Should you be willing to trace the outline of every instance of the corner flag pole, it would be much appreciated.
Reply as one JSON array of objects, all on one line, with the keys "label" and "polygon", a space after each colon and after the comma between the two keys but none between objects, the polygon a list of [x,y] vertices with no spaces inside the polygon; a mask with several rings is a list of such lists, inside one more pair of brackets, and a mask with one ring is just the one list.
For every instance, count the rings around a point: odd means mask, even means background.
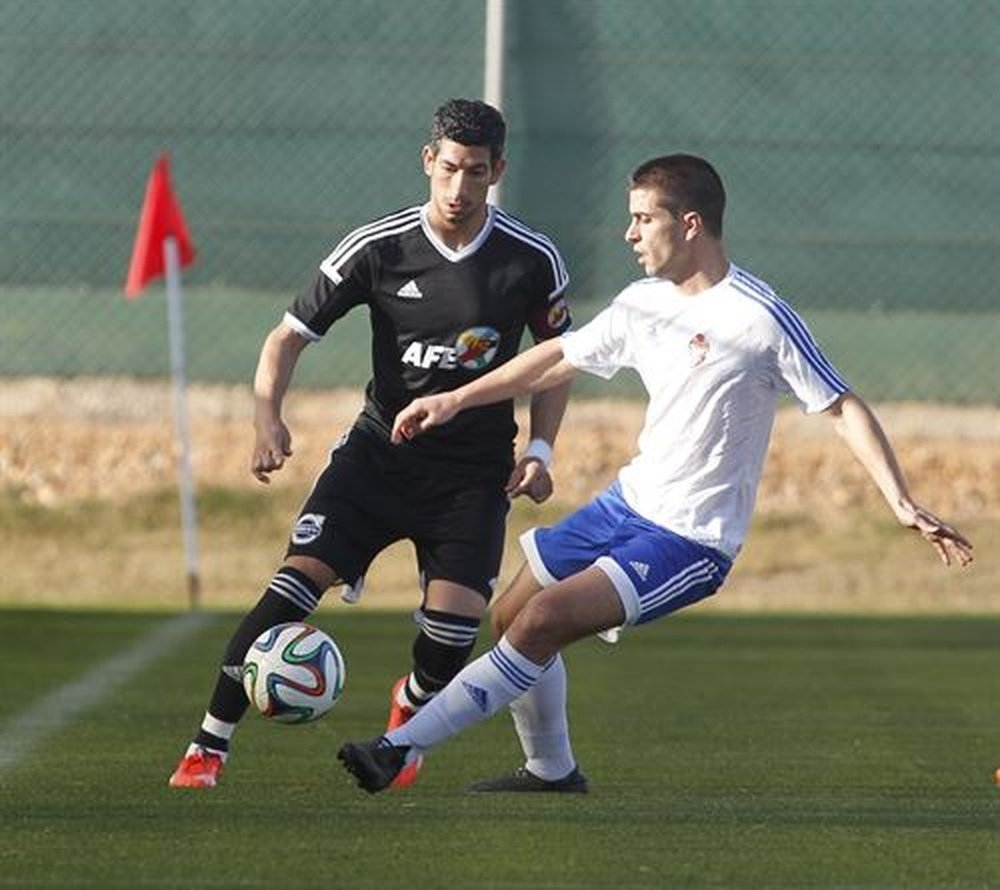
[{"label": "corner flag pole", "polygon": [[197,532],[197,515],[191,459],[191,444],[186,395],[186,362],[184,342],[183,292],[181,286],[180,259],[177,241],[174,236],[166,236],[163,243],[167,297],[170,358],[174,411],[174,423],[182,526],[189,605],[194,611],[200,607],[200,577]]},{"label": "corner flag pole", "polygon": [[171,189],[168,156],[165,152],[155,162],[148,181],[124,289],[127,299],[137,299],[149,282],[162,277],[166,279],[170,357],[174,407],[175,445],[179,480],[180,502],[189,603],[192,611],[200,606],[200,581],[197,540],[197,521],[186,398],[186,366],[184,344],[183,299],[181,284],[181,268],[194,262],[196,253],[179,204]]}]

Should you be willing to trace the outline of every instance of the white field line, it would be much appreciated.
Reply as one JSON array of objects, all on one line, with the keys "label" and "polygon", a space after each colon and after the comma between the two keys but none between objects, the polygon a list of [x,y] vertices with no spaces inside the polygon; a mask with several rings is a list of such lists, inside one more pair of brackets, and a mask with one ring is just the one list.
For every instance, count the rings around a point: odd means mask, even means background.
[{"label": "white field line", "polygon": [[0,727],[0,782],[6,772],[15,767],[47,737],[65,727],[86,710],[99,704],[139,672],[165,655],[176,645],[192,635],[212,620],[212,616],[203,612],[182,614],[160,625],[118,655],[99,665],[77,680],[57,689]]}]

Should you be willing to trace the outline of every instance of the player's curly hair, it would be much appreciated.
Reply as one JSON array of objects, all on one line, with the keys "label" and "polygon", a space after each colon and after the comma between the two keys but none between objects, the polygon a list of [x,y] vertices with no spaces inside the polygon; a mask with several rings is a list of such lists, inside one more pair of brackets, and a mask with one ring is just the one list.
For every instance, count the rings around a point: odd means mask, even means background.
[{"label": "player's curly hair", "polygon": [[663,206],[676,218],[688,211],[694,211],[700,214],[707,231],[716,238],[721,238],[726,199],[725,190],[720,176],[710,163],[701,157],[685,154],[674,154],[648,160],[635,169],[630,177],[629,188],[654,188],[661,194]]},{"label": "player's curly hair", "polygon": [[433,117],[430,132],[430,147],[436,152],[442,140],[446,139],[467,146],[487,146],[493,163],[503,155],[506,131],[506,124],[500,111],[488,104],[479,100],[460,99],[452,98],[439,107]]}]

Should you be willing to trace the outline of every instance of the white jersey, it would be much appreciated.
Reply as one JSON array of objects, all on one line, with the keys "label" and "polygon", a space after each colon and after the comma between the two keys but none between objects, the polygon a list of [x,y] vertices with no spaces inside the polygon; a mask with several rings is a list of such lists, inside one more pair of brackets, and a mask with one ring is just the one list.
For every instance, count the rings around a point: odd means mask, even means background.
[{"label": "white jersey", "polygon": [[636,281],[620,292],[606,309],[579,330],[562,335],[565,358],[577,368],[609,379],[622,367],[636,368],[650,396],[636,457],[619,472],[624,500],[639,514],[665,528],[735,557],[748,529],[778,399],[784,393],[792,393],[808,413],[824,410],[849,387],[820,351],[801,318],[765,283],[732,264],[722,282],[693,296],[683,294],[669,281],[653,278]]}]

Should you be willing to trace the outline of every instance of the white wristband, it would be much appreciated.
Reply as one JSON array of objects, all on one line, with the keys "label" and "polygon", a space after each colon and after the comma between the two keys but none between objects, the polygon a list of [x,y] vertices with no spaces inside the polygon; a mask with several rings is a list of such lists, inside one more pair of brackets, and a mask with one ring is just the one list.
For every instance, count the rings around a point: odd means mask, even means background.
[{"label": "white wristband", "polygon": [[541,461],[544,467],[548,468],[551,464],[553,453],[552,447],[546,440],[539,438],[534,438],[530,440],[524,453],[522,458],[535,458]]}]

